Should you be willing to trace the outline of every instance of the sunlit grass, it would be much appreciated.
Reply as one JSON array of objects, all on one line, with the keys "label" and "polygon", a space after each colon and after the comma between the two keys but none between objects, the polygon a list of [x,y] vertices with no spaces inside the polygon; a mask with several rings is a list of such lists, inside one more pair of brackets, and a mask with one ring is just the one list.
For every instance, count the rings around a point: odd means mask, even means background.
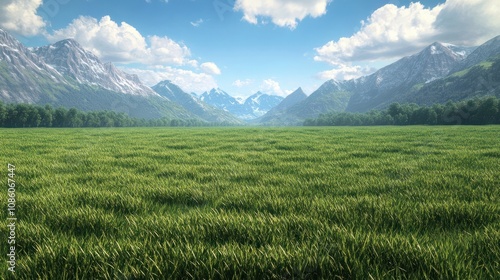
[{"label": "sunlit grass", "polygon": [[[52,129],[0,130],[0,151],[3,167],[10,163],[16,165],[18,226],[16,230],[18,259],[15,276],[19,279],[259,279],[322,278],[354,279],[387,278],[420,279],[500,279],[500,126],[480,127],[382,127],[360,128],[208,128]],[[1,242],[1,252],[8,253],[7,242]],[[1,235],[8,236],[7,227],[1,227]],[[2,278],[12,277],[4,268]],[[6,190],[1,197],[6,202]],[[7,178],[6,166],[2,175]]]}]

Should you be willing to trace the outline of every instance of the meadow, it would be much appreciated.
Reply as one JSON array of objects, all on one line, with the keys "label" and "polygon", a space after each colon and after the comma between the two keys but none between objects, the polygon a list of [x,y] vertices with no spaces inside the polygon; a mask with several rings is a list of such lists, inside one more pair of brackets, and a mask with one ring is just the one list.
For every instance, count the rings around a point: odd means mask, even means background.
[{"label": "meadow", "polygon": [[16,274],[7,270],[9,227],[1,226],[2,279],[500,279],[500,126],[414,126],[410,127],[216,128],[24,129],[0,129],[0,180],[4,186],[1,193],[2,220],[7,224],[7,163],[15,165],[16,195]]}]

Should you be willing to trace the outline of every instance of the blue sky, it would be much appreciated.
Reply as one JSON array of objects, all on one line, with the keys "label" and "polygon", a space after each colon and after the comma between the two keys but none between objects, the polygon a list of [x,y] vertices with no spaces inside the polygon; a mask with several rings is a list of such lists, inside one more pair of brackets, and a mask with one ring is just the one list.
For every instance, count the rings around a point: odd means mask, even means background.
[{"label": "blue sky", "polygon": [[500,26],[498,0],[423,0],[419,1],[349,0],[134,0],[127,1],[108,0],[0,0],[0,27],[10,31],[27,46],[38,46],[73,37],[85,48],[95,53],[105,62],[111,61],[125,71],[139,75],[143,82],[151,86],[164,79],[169,79],[187,91],[199,93],[217,86],[235,96],[246,97],[258,91],[284,96],[301,86],[309,95],[328,79],[350,79],[368,74],[404,56],[412,54],[436,41],[465,45],[477,45],[499,34]]}]

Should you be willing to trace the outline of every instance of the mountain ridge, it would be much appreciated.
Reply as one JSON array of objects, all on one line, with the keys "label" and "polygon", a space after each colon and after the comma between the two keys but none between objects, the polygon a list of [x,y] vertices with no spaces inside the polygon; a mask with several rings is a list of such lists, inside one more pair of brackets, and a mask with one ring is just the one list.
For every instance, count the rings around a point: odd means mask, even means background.
[{"label": "mountain ridge", "polygon": [[[274,120],[269,116],[261,119],[262,123],[279,123],[279,119],[285,120],[286,124],[292,123],[299,124],[308,118],[314,118],[321,114],[333,112],[365,112],[375,109],[382,109],[395,102],[405,103],[414,102],[426,103],[419,95],[425,95],[427,99],[446,103],[447,95],[434,98],[429,94],[439,95],[438,84],[452,75],[458,70],[464,70],[463,65],[474,65],[493,55],[500,55],[500,35],[477,47],[468,47],[436,42],[428,46],[417,53],[403,58],[378,70],[372,74],[355,79],[344,81],[328,80],[306,99],[283,111]],[[483,91],[460,89],[461,95],[449,96],[450,99],[487,94]],[[461,87],[473,87],[479,80],[468,85],[462,83]],[[485,77],[492,81],[491,75],[484,72]],[[496,84],[489,81],[488,84]],[[456,78],[453,82],[457,82]]]},{"label": "mountain ridge", "polygon": [[281,102],[284,98],[279,96],[266,94],[259,91],[241,102],[237,99],[219,88],[217,88],[203,93],[200,97],[201,100],[215,107],[230,113],[239,118],[246,121],[250,121],[262,116]]},{"label": "mountain ridge", "polygon": [[109,90],[127,94],[146,96],[157,96],[157,94],[150,88],[142,84],[137,76],[126,73],[118,69],[111,63],[102,63],[99,58],[92,53],[86,50],[76,41],[72,39],[66,39],[47,46],[35,48],[32,51],[48,64],[56,69],[61,73],[74,79],[81,84],[97,85]]},{"label": "mountain ridge", "polygon": [[109,110],[124,113],[132,117],[149,119],[165,117],[175,119],[200,119],[199,117],[172,101],[159,95],[141,82],[137,76],[126,73],[118,69],[111,63],[103,63],[93,54],[85,50],[73,39],[63,40],[47,46],[29,49],[4,30],[0,29],[0,100],[10,103],[23,103],[43,105],[47,104],[57,107],[75,108],[85,111]]},{"label": "mountain ridge", "polygon": [[241,123],[241,121],[225,111],[219,109],[209,105],[204,102],[191,94],[184,91],[178,86],[173,83],[169,80],[165,80],[160,82],[156,85],[151,88],[160,95],[178,104],[188,111],[192,113],[201,118],[210,122],[217,122],[222,123],[224,122],[237,124]]}]

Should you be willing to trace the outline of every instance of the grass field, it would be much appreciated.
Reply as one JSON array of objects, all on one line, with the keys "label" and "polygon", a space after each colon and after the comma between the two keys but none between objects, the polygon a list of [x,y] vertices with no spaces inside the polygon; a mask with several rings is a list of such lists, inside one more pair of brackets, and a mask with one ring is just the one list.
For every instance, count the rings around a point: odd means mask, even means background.
[{"label": "grass field", "polygon": [[[500,279],[500,126],[478,127],[381,127],[359,128],[190,128],[68,129],[0,129],[0,153],[2,192],[2,219],[7,225],[7,163],[15,164],[16,194],[16,278],[21,279],[314,279]],[[2,226],[0,248],[3,260],[7,260],[9,228]],[[0,277],[4,279],[14,278],[3,261]]]}]

